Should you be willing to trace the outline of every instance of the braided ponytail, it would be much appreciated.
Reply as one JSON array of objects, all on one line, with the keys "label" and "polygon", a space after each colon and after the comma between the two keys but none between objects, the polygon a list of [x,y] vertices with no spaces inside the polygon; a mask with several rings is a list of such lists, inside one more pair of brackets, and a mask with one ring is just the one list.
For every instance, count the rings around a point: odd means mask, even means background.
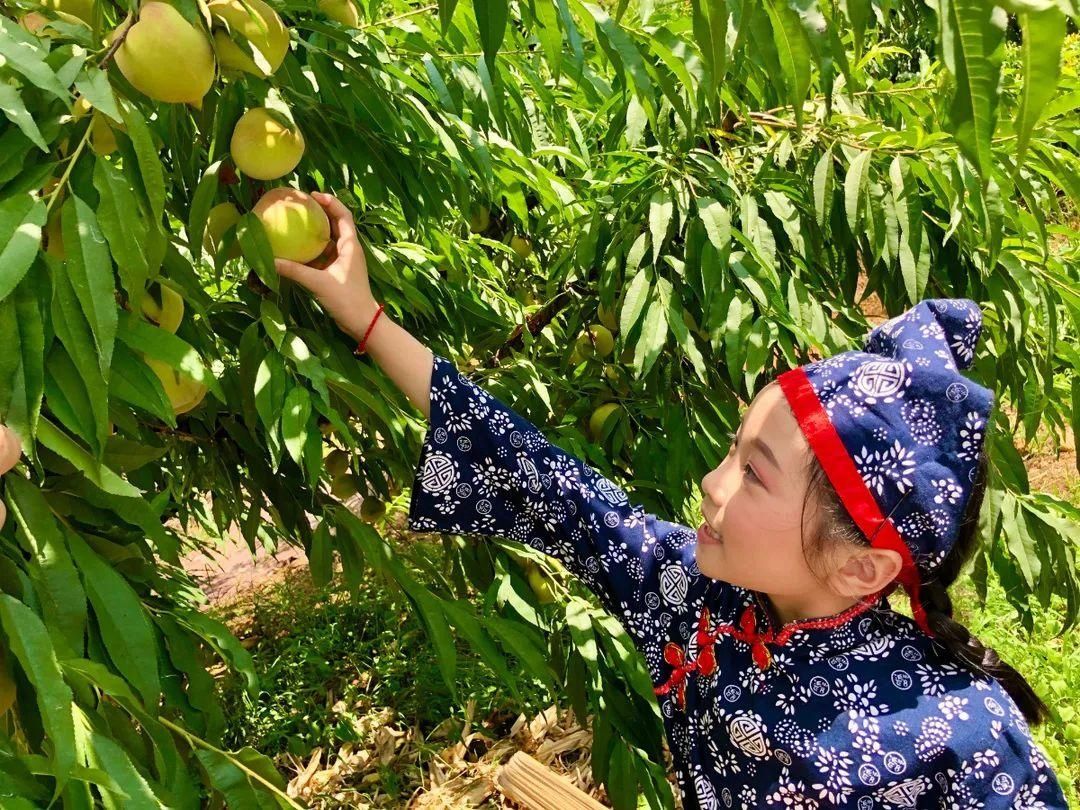
[{"label": "braided ponytail", "polygon": [[[934,572],[921,572],[920,595],[935,642],[945,648],[950,655],[975,672],[993,677],[1012,698],[1030,725],[1039,724],[1047,718],[1048,708],[1018,671],[1000,659],[995,650],[986,646],[965,627],[954,618],[952,601],[948,591],[975,550],[978,542],[978,522],[987,482],[987,459],[985,453],[981,457],[970,497],[966,507],[955,544]],[[814,501],[818,507],[818,525],[813,533],[815,547],[807,549],[804,535],[804,551],[812,551],[813,558],[820,558],[822,549],[829,543],[844,542],[867,545],[868,541],[851,518],[812,452],[809,456],[809,484],[802,511],[805,517],[807,503]]]}]

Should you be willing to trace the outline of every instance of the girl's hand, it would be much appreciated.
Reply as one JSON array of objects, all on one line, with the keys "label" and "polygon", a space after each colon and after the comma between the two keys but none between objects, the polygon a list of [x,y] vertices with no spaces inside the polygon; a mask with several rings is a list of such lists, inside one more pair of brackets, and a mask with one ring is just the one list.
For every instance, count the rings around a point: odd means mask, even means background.
[{"label": "girl's hand", "polygon": [[325,251],[308,265],[276,257],[275,266],[279,275],[297,282],[310,291],[343,331],[359,341],[378,307],[371,291],[365,255],[358,238],[352,213],[332,194],[312,191],[311,196],[324,208],[331,225],[332,239]]}]

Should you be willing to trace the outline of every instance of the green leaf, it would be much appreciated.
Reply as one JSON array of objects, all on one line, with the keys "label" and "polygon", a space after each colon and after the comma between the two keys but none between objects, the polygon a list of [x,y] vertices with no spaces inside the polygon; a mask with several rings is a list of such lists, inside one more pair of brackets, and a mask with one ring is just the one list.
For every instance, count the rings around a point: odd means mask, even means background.
[{"label": "green leaf", "polygon": [[284,405],[289,380],[281,356],[273,351],[264,356],[256,374],[254,389],[256,409],[266,432],[267,439],[275,465],[280,457],[280,449],[278,425]]},{"label": "green leaf", "polygon": [[155,794],[153,789],[133,763],[127,752],[112,739],[94,730],[91,734],[92,744],[89,748],[89,762],[109,775],[123,792],[119,795],[113,793],[106,802],[106,807],[121,808],[128,810],[160,810],[164,804]]},{"label": "green leaf", "polygon": [[311,411],[310,395],[306,389],[300,386],[295,386],[288,393],[285,400],[281,416],[281,432],[286,449],[298,465],[302,464],[302,455],[307,435],[307,426]]},{"label": "green leaf", "polygon": [[629,75],[634,91],[634,96],[644,109],[650,121],[655,121],[656,115],[654,96],[655,90],[644,60],[634,41],[618,23],[601,7],[588,2],[580,3],[592,16],[599,36],[598,41],[608,54],[612,62],[621,73]]},{"label": "green leaf", "polygon": [[773,24],[773,35],[788,91],[788,99],[793,108],[797,126],[801,127],[803,118],[803,104],[810,88],[811,54],[809,42],[798,15],[787,3],[787,0],[768,0],[766,7]]},{"label": "green leaf", "polygon": [[200,749],[196,751],[196,755],[209,777],[211,786],[224,797],[225,806],[239,810],[262,810],[280,806],[266,795],[266,790],[259,781],[249,776],[234,763],[238,761],[248,769],[254,771],[283,792],[284,780],[268,758],[249,746],[234,754],[230,755],[223,752]]},{"label": "green leaf", "polygon": [[1002,52],[1007,16],[1005,11],[981,0],[941,0],[939,4],[940,36],[943,60],[956,83],[949,110],[950,126],[963,153],[975,166],[980,176],[987,181],[993,168],[991,141],[995,126]]},{"label": "green leaf", "polygon": [[841,0],[841,5],[851,24],[855,51],[855,61],[861,60],[864,46],[864,35],[868,22],[872,16],[872,0]]},{"label": "green leaf", "polygon": [[126,177],[114,164],[106,160],[97,160],[94,167],[94,186],[99,191],[98,224],[106,239],[116,262],[122,284],[127,293],[132,308],[137,310],[147,281],[157,270],[160,265],[160,257],[155,262],[148,253],[152,248],[149,229],[138,201]]},{"label": "green leaf", "polygon": [[309,568],[313,582],[319,587],[325,587],[331,582],[333,572],[332,539],[329,525],[324,518],[316,528],[312,536],[311,552],[309,558]]},{"label": "green leaf", "polygon": [[31,142],[44,152],[49,152],[50,148],[43,136],[33,116],[26,107],[24,102],[18,90],[10,84],[0,81],[0,111],[25,134]]},{"label": "green leaf", "polygon": [[84,388],[89,415],[92,419],[93,430],[86,432],[82,437],[97,457],[102,452],[108,432],[108,386],[101,365],[101,356],[95,349],[94,335],[79,302],[73,285],[77,274],[68,272],[66,265],[61,272],[53,275],[52,323],[60,342],[75,365]]},{"label": "green leaf", "polygon": [[1019,14],[1019,20],[1022,31],[1022,71],[1024,83],[1016,115],[1015,128],[1017,134],[1016,161],[1021,164],[1035,126],[1047,104],[1057,91],[1062,47],[1066,30],[1066,20],[1058,7],[1052,5],[1043,10]]},{"label": "green leaf", "polygon": [[72,693],[61,673],[56,655],[47,630],[38,615],[25,605],[8,594],[0,594],[0,619],[11,650],[18,660],[35,691],[35,696],[42,723],[50,743],[52,772],[58,776],[56,795],[67,781],[76,761]]},{"label": "green leaf", "polygon": [[217,379],[210,371],[195,348],[181,338],[148,322],[138,314],[131,312],[125,312],[120,316],[118,335],[121,341],[134,350],[164,362],[195,380],[209,387],[221,400],[225,399]]},{"label": "green leaf", "polygon": [[164,211],[165,195],[165,184],[162,163],[154,144],[153,137],[145,120],[135,105],[129,102],[124,102],[121,109],[128,134],[134,147],[141,178],[154,221],[160,222]]},{"label": "green leaf", "polygon": [[159,379],[150,367],[142,360],[138,354],[121,341],[115,348],[110,380],[110,396],[146,411],[171,426],[176,426],[176,419],[172,407]]},{"label": "green leaf", "polygon": [[68,104],[70,96],[66,86],[61,81],[45,59],[48,52],[36,39],[31,43],[23,39],[14,21],[0,16],[0,63],[20,74],[32,84]]},{"label": "green leaf", "polygon": [[646,272],[638,272],[633,277],[626,292],[620,312],[620,332],[626,336],[638,321],[647,303],[650,289],[648,278]]},{"label": "green leaf", "polygon": [[701,197],[698,201],[698,215],[705,228],[709,241],[719,252],[729,249],[731,238],[731,216],[729,211],[720,203],[710,197]]},{"label": "green leaf", "polygon": [[634,359],[633,364],[638,377],[644,377],[652,367],[666,344],[669,331],[667,317],[669,295],[665,295],[662,290],[670,290],[670,283],[661,278],[657,282],[657,296],[651,299],[644,317],[641,334],[635,346]]},{"label": "green leaf", "polygon": [[220,158],[205,169],[193,195],[187,226],[188,246],[193,262],[197,264],[200,260],[202,254],[204,233],[210,209],[213,207],[219,184],[219,173],[223,162]]},{"label": "green leaf", "polygon": [[849,228],[855,234],[859,233],[860,211],[860,205],[868,180],[868,167],[872,154],[871,150],[862,150],[851,162],[845,180],[845,206]]},{"label": "green leaf", "polygon": [[66,267],[68,276],[94,340],[102,378],[107,381],[117,329],[117,307],[112,262],[94,211],[74,193],[65,202],[62,209],[62,226],[64,245],[67,256]]},{"label": "green leaf", "polygon": [[834,157],[831,149],[827,149],[819,160],[815,168],[813,180],[813,189],[814,201],[817,223],[820,228],[825,229],[829,218],[832,206],[835,171]]},{"label": "green leaf", "polygon": [[258,694],[259,680],[250,654],[223,623],[201,612],[179,608],[173,612],[178,620],[203,639],[238,673],[244,677],[246,693],[252,697]]},{"label": "green leaf", "polygon": [[248,212],[240,217],[236,224],[236,236],[245,260],[249,262],[262,282],[275,293],[279,288],[279,278],[275,265],[273,251],[261,221],[253,212]]},{"label": "green leaf", "polygon": [[97,620],[103,642],[114,665],[141,695],[144,704],[153,711],[160,701],[161,689],[157,665],[156,637],[139,595],[122,575],[106,562],[74,532],[68,532],[68,538],[72,554],[83,574],[83,581]]},{"label": "green leaf", "polygon": [[485,59],[490,69],[494,74],[495,57],[504,40],[509,13],[508,0],[473,0],[473,6]]},{"label": "green leaf", "polygon": [[124,497],[142,497],[142,492],[99,461],[46,418],[40,418],[37,437],[43,445],[68,460],[101,490]]},{"label": "green leaf", "polygon": [[606,786],[613,810],[637,810],[638,783],[635,770],[632,762],[632,755],[626,743],[616,740],[612,748],[611,757]]},{"label": "green leaf", "polygon": [[657,191],[652,196],[649,206],[649,226],[653,250],[653,261],[655,265],[663,248],[671,222],[675,204],[669,194],[664,191]]},{"label": "green leaf", "polygon": [[65,657],[82,654],[87,620],[86,596],[84,592],[64,538],[45,498],[37,486],[23,478],[14,475],[8,477],[6,484],[11,506],[11,512],[21,531],[20,541],[30,552],[34,565],[30,571],[44,616],[54,633],[54,643]]},{"label": "green leaf", "polygon": [[0,355],[0,414],[4,414],[5,423],[25,440],[33,437],[36,433],[44,387],[44,362],[45,342],[43,310],[36,286],[45,280],[44,265],[38,264],[33,273],[28,274],[11,295],[0,302],[0,343],[5,349]]},{"label": "green leaf", "polygon": [[78,91],[94,108],[100,111],[118,123],[123,122],[123,117],[117,104],[115,96],[110,85],[107,72],[95,66],[86,66],[82,76],[75,81],[75,86]]},{"label": "green leaf", "polygon": [[0,302],[12,293],[34,261],[41,241],[42,228],[46,220],[45,201],[28,194],[18,194],[0,202]]},{"label": "green leaf", "polygon": [[728,52],[727,47],[727,32],[729,11],[726,0],[691,0],[691,10],[693,33],[701,52],[706,69],[706,79],[702,87],[706,104],[712,111],[714,121],[719,118],[721,111],[720,91],[727,69]]}]

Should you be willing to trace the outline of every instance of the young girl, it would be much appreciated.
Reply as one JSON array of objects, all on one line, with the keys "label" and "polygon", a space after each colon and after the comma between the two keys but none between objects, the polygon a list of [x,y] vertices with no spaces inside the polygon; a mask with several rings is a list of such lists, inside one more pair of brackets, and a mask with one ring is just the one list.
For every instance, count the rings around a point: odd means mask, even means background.
[{"label": "young girl", "polygon": [[[553,445],[533,426],[388,319],[374,302],[351,214],[331,195],[315,194],[335,224],[336,256],[322,269],[278,260],[279,273],[304,285],[429,419],[410,504],[410,529],[503,536],[553,555],[586,584],[621,621],[641,651],[653,678],[686,808],[1064,808],[1064,795],[1027,725],[1044,718],[1046,708],[1022,677],[954,620],[948,590],[973,550],[986,477],[983,439],[994,395],[958,373],[971,362],[981,327],[981,311],[969,300],[929,300],[873,330],[863,348],[784,373],[753,398],[724,462],[701,481],[703,522],[697,531],[648,514],[610,480]],[[910,597],[914,621],[892,610],[886,597],[899,585]]]}]

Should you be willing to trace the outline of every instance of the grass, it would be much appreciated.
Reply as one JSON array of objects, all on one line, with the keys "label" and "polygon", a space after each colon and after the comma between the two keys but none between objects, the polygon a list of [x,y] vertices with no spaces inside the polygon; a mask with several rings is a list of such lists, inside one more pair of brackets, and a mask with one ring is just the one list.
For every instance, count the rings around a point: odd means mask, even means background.
[{"label": "grass", "polygon": [[[338,580],[326,589],[314,587],[306,570],[296,570],[218,613],[250,646],[261,689],[253,700],[235,683],[226,683],[224,696],[228,726],[226,742],[233,749],[249,745],[285,764],[281,755],[288,753],[305,760],[316,747],[331,752],[350,742],[362,747],[370,743],[379,726],[416,729],[421,740],[439,727],[460,728],[467,701],[475,701],[474,717],[496,720],[504,726],[491,729],[496,734],[506,730],[520,711],[537,712],[551,701],[542,686],[531,691],[522,683],[527,705],[515,705],[495,676],[465,645],[458,646],[458,698],[446,686],[419,620],[401,593],[370,575],[352,595]],[[397,762],[379,771],[379,781],[363,785],[363,792],[384,797],[407,797],[420,781],[419,761],[406,768]]]},{"label": "grass", "polygon": [[1015,611],[1007,602],[1002,588],[992,582],[985,604],[979,604],[973,586],[965,583],[959,586],[955,600],[961,621],[985,644],[995,649],[1001,658],[1019,671],[1051,709],[1052,716],[1045,724],[1033,729],[1033,735],[1046,752],[1054,765],[1070,806],[1080,808],[1080,662],[1080,641],[1075,630],[1058,636],[1064,611],[1063,599],[1056,597],[1049,608],[1034,607],[1034,631],[1030,637],[1021,629]]}]

